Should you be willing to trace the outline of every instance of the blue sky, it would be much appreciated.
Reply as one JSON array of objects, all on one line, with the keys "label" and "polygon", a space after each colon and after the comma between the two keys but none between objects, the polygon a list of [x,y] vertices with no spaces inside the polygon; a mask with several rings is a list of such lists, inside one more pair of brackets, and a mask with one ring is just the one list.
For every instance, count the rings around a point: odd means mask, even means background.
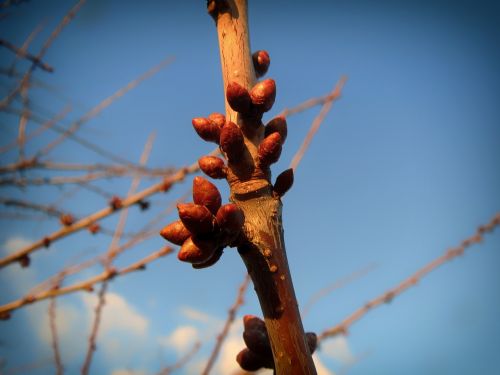
[{"label": "blue sky", "polygon": [[[272,62],[267,76],[277,80],[277,102],[266,119],[309,98],[328,93],[342,74],[349,76],[341,100],[335,104],[296,172],[294,188],[284,198],[284,224],[288,256],[300,305],[318,290],[373,263],[374,270],[318,302],[304,320],[305,330],[320,331],[335,324],[357,308],[394,285],[465,238],[500,210],[500,110],[497,89],[500,83],[500,6],[491,1],[401,1],[345,1],[275,2],[254,1],[249,8],[252,49],[268,49]],[[72,23],[59,36],[43,60],[56,68],[53,74],[37,71],[35,76],[47,85],[31,89],[33,110],[46,119],[70,103],[71,111],[62,124],[67,125],[124,85],[170,55],[176,60],[83,126],[78,135],[129,160],[137,162],[149,134],[157,132],[149,167],[186,166],[213,148],[196,137],[190,119],[224,109],[216,31],[203,2],[88,0]],[[395,301],[371,312],[352,327],[349,336],[326,342],[318,354],[326,375],[349,367],[349,374],[500,374],[499,347],[500,235],[498,230],[461,257],[445,265]],[[197,272],[171,256],[152,264],[147,271],[113,281],[93,367],[93,374],[151,374],[182,355],[196,338],[203,342],[199,355],[181,373],[196,373],[208,354],[244,274],[244,266],[235,252],[229,249],[215,267]],[[33,255],[31,268],[22,270],[16,265],[0,271],[2,304],[20,296],[32,285],[73,262],[90,258],[106,250],[111,238],[82,233],[55,243],[50,249]],[[53,373],[44,302],[16,312],[10,321],[0,324],[0,355],[9,369],[24,363],[39,363],[33,374]],[[73,3],[53,0],[10,7],[0,22],[0,36],[19,46],[38,24],[44,23],[30,50],[35,53]],[[78,373],[82,362],[95,295],[81,294],[59,299],[62,354],[67,373]],[[17,188],[0,186],[0,196],[55,204],[81,217],[103,207],[107,200],[89,191],[43,187]],[[0,219],[0,240],[3,254],[59,228],[58,220],[26,221]],[[273,168],[274,176],[287,167],[319,108],[289,118],[289,135],[280,161]],[[132,207],[127,229],[131,233],[191,187],[191,178],[167,194],[152,197],[152,209],[144,214]],[[49,154],[46,160],[85,163],[110,162],[69,140]],[[235,327],[214,373],[229,374],[234,353],[239,347],[240,322]],[[125,253],[115,264],[125,266],[165,244],[158,236]],[[1,146],[16,137],[18,119],[0,112]],[[123,196],[129,188],[130,179],[103,181],[97,186]],[[250,289],[240,314],[260,314],[256,298]],[[49,132],[27,144],[30,155],[56,136]],[[13,55],[2,48],[0,58],[2,68],[13,63]],[[17,160],[16,150],[0,155],[2,164]],[[1,75],[2,98],[13,82]],[[102,223],[112,229],[117,221],[115,216]],[[97,267],[84,272],[82,279],[100,271]],[[228,196],[224,183],[217,182],[226,201]],[[144,180],[141,189],[154,182]],[[18,62],[21,72],[28,65]]]}]

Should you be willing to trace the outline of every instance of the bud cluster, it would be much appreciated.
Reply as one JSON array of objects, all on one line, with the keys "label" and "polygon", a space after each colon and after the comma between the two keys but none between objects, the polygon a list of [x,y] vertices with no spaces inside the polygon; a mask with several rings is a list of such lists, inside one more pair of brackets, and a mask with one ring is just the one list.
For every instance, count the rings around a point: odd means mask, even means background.
[{"label": "bud cluster", "polygon": [[[274,369],[274,362],[269,339],[265,323],[262,319],[252,315],[247,315],[243,317],[244,327],[243,337],[246,347],[238,353],[236,359],[242,369],[246,371],[256,371],[262,368],[267,368]],[[315,333],[311,332],[306,332],[306,339],[309,350],[311,354],[317,349],[317,337]]]},{"label": "bud cluster", "polygon": [[181,246],[178,256],[179,260],[190,263],[196,268],[203,268],[208,267],[216,263],[222,254],[223,247],[232,245],[240,233],[244,222],[243,212],[234,204],[228,204],[222,205],[220,193],[216,186],[203,177],[198,176],[193,179],[193,203],[178,204],[177,207],[180,220],[173,222],[162,229],[160,233],[166,240]]}]

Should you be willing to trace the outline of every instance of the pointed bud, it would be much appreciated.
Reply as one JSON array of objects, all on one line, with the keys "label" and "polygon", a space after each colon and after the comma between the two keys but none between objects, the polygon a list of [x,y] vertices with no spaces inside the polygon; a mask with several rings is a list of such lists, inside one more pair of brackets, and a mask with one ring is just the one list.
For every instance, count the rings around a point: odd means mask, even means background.
[{"label": "pointed bud", "polygon": [[198,135],[205,141],[210,142],[218,143],[220,136],[220,127],[212,122],[205,118],[194,118],[192,121],[193,126]]},{"label": "pointed bud", "polygon": [[264,321],[263,321],[257,317],[253,316],[246,315],[244,318],[244,327],[243,338],[246,345],[250,350],[261,356],[265,358],[272,358],[272,352],[268,335],[266,327]]},{"label": "pointed bud", "polygon": [[193,264],[205,262],[211,258],[215,250],[215,242],[211,240],[194,240],[191,236],[183,243],[178,255],[178,259],[184,262],[188,262]]},{"label": "pointed bud", "polygon": [[212,178],[217,179],[222,179],[227,177],[226,167],[224,162],[221,158],[214,156],[203,156],[198,160],[198,164],[201,170],[207,175]]},{"label": "pointed bud", "polygon": [[216,214],[218,209],[221,207],[221,196],[219,191],[215,185],[206,179],[197,175],[193,180],[193,197],[194,203],[200,205],[205,206],[214,214]]},{"label": "pointed bud", "polygon": [[283,116],[277,116],[277,117],[273,119],[266,125],[265,130],[265,137],[275,132],[279,133],[282,139],[282,143],[284,143],[286,139],[287,135],[287,125],[286,118]]},{"label": "pointed bud", "polygon": [[160,231],[160,235],[165,239],[177,245],[182,245],[185,241],[191,234],[180,220],[178,220],[166,226]]},{"label": "pointed bud", "polygon": [[225,116],[221,113],[213,112],[215,113],[210,114],[208,117],[209,122],[221,128],[225,125],[226,120]]},{"label": "pointed bud", "polygon": [[267,79],[260,82],[255,85],[250,92],[252,102],[257,109],[261,112],[265,112],[269,111],[272,107],[274,103],[276,95],[276,90],[275,81],[271,79]]},{"label": "pointed bud", "polygon": [[206,261],[201,263],[193,264],[192,267],[196,269],[200,269],[207,268],[215,264],[221,257],[223,253],[223,249],[222,247],[217,249],[216,250],[210,258]]},{"label": "pointed bud", "polygon": [[241,350],[237,355],[236,360],[242,369],[246,371],[256,371],[263,367],[263,362],[261,358],[247,348]]},{"label": "pointed bud", "polygon": [[123,203],[121,198],[117,196],[113,196],[110,200],[109,203],[110,207],[114,210],[118,210],[122,208],[123,207]]},{"label": "pointed bud", "polygon": [[220,139],[220,146],[227,156],[230,161],[234,161],[239,158],[245,146],[244,143],[244,138],[241,130],[238,125],[232,122],[228,122],[221,130]]},{"label": "pointed bud", "polygon": [[258,151],[259,162],[263,166],[268,166],[274,163],[279,159],[282,149],[282,144],[281,137],[279,133],[276,132],[271,134],[264,139],[259,146]]},{"label": "pointed bud", "polygon": [[88,229],[90,233],[94,235],[95,234],[99,232],[101,228],[100,229],[100,225],[96,222],[94,222],[90,224],[87,229]]},{"label": "pointed bud", "polygon": [[74,222],[75,221],[74,217],[70,214],[62,214],[59,219],[61,224],[65,226],[71,226]]},{"label": "pointed bud", "polygon": [[273,191],[280,197],[283,197],[288,190],[292,187],[294,180],[294,173],[292,168],[290,168],[281,173],[276,179],[275,183],[273,187]]},{"label": "pointed bud", "polygon": [[254,52],[252,56],[252,57],[254,68],[257,78],[264,76],[268,70],[270,63],[270,58],[268,52],[264,50],[259,50],[255,52]]},{"label": "pointed bud", "polygon": [[211,233],[214,229],[214,225],[213,216],[209,210],[205,206],[189,203],[185,204],[178,204],[177,207],[179,214],[180,219],[189,232],[196,234],[206,234]]},{"label": "pointed bud", "polygon": [[306,341],[311,355],[312,354],[315,352],[315,351],[317,347],[317,335],[313,332],[308,332],[304,334],[306,335]]},{"label": "pointed bud", "polygon": [[216,217],[217,222],[222,230],[228,233],[237,235],[241,230],[245,220],[243,212],[236,204],[228,204],[221,206],[217,212]]},{"label": "pointed bud", "polygon": [[227,85],[226,91],[226,96],[228,103],[233,110],[237,112],[244,113],[249,113],[252,103],[248,90],[236,82],[232,82]]},{"label": "pointed bud", "polygon": [[22,268],[28,268],[31,262],[30,257],[26,254],[22,256],[21,256],[18,260]]}]

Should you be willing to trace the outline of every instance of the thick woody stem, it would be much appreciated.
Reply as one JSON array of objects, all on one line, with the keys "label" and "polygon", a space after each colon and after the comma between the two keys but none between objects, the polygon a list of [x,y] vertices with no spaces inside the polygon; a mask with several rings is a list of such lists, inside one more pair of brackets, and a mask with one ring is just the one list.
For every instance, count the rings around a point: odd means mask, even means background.
[{"label": "thick woody stem", "polygon": [[[282,375],[317,374],[306,341],[286,256],[281,215],[281,201],[272,194],[269,169],[256,174],[255,172],[246,173],[246,168],[252,171],[260,170],[254,166],[257,159],[257,149],[264,136],[264,130],[260,118],[245,118],[231,109],[226,100],[226,117],[239,125],[245,136],[246,153],[236,165],[229,164],[228,179],[231,189],[231,200],[239,206],[245,214],[244,237],[238,248],[253,282],[261,305],[273,352],[276,374]],[[225,91],[229,83],[236,82],[248,90],[254,86],[256,79],[250,51],[246,0],[208,0],[208,10],[216,22],[219,41],[222,71]]]}]

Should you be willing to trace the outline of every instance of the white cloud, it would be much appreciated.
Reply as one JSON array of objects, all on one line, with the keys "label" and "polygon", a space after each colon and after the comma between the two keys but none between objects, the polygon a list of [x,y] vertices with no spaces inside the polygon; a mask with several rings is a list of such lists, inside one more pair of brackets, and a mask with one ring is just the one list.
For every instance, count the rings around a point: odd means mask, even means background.
[{"label": "white cloud", "polygon": [[[111,332],[124,332],[128,334],[132,334],[138,336],[143,336],[146,334],[148,327],[148,320],[134,309],[124,298],[117,294],[108,292],[105,297],[105,306],[103,310],[100,332],[101,336]],[[82,299],[88,311],[90,312],[89,317],[93,319],[93,312],[98,301],[97,295],[93,294],[82,294]]]},{"label": "white cloud", "polygon": [[11,254],[26,246],[31,245],[32,241],[26,238],[18,236],[16,236],[8,239],[4,242],[3,246],[4,252],[8,253],[6,254]]},{"label": "white cloud", "polygon": [[199,336],[198,330],[193,326],[187,325],[177,327],[169,336],[159,338],[160,345],[172,348],[176,350],[178,354],[183,354],[198,340]]},{"label": "white cloud", "polygon": [[180,313],[187,318],[193,320],[198,321],[204,323],[208,323],[217,319],[208,314],[192,308],[187,306],[184,306],[180,307]]},{"label": "white cloud", "polygon": [[351,364],[355,361],[355,357],[349,347],[347,340],[345,336],[340,335],[329,340],[321,344],[321,353],[339,362],[343,365],[347,365]]},{"label": "white cloud", "polygon": [[318,355],[316,353],[314,354],[313,355],[313,359],[317,372],[318,375],[335,375],[335,373],[327,368],[325,366],[321,361]]}]

